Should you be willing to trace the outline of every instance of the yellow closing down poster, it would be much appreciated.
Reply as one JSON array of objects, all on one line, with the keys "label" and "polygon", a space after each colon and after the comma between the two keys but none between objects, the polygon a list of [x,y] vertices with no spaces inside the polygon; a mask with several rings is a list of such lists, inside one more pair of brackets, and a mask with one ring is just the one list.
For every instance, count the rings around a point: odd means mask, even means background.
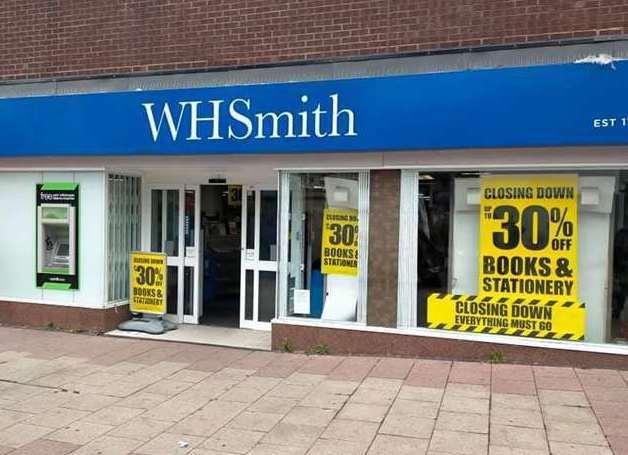
[{"label": "yellow closing down poster", "polygon": [[162,314],[166,314],[167,286],[167,256],[161,253],[133,252],[130,258],[130,311],[138,313]]},{"label": "yellow closing down poster", "polygon": [[358,211],[355,209],[337,208],[325,208],[323,214],[323,219],[321,249],[321,272],[324,274],[357,276],[358,268]]},{"label": "yellow closing down poster", "polygon": [[479,294],[494,296],[516,296],[540,299],[577,300],[578,290],[578,175],[553,174],[549,175],[493,175],[481,177],[479,280]]}]

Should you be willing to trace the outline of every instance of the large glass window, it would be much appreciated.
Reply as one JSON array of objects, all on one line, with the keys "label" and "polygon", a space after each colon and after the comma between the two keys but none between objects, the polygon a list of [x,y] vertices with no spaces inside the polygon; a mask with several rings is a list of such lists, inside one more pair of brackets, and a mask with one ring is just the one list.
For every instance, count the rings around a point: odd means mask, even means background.
[{"label": "large glass window", "polygon": [[[414,226],[402,233],[401,243],[416,247],[416,268],[414,281],[401,276],[401,283],[413,283],[415,295],[403,304],[415,305],[414,311],[402,311],[410,324],[433,329],[516,336],[550,340],[628,343],[628,337],[628,265],[628,224],[626,190],[628,173],[612,171],[582,172],[424,172],[414,172],[416,198],[413,202],[415,213],[405,218],[403,209],[401,222]],[[413,186],[407,183],[403,191]],[[405,260],[403,250],[399,260]]]},{"label": "large glass window", "polygon": [[368,212],[368,196],[365,184],[368,180],[368,173],[295,173],[283,175],[285,180],[283,198],[288,197],[285,208],[289,212],[285,246],[285,275],[287,282],[287,315],[315,319],[342,321],[358,321],[362,314],[360,305],[365,294],[366,270],[359,256],[366,250],[366,242],[362,245],[360,240],[367,232],[365,216]]},{"label": "large glass window", "polygon": [[419,182],[417,244],[419,253],[418,258],[417,276],[418,302],[417,316],[419,325],[425,325],[427,318],[427,298],[434,293],[448,293],[448,272],[450,217],[450,201],[452,194],[451,188],[452,180],[448,175],[443,178],[434,178],[428,175]]},{"label": "large glass window", "polygon": [[277,261],[277,255],[276,241],[277,237],[277,192],[273,190],[261,190],[260,213],[260,227],[259,250],[259,260],[264,261]]},{"label": "large glass window", "polygon": [[108,215],[108,301],[116,301],[128,299],[129,287],[129,274],[128,270],[129,256],[132,251],[140,249],[141,178],[116,174],[108,174],[108,194],[109,198]]}]

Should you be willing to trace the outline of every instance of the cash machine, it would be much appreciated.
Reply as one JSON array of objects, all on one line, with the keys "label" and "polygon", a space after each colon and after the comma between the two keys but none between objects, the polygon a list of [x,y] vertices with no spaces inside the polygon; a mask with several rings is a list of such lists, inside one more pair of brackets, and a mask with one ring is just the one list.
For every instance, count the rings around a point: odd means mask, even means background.
[{"label": "cash machine", "polygon": [[63,290],[78,289],[78,184],[70,183],[48,183],[37,185],[37,286],[46,289],[54,289]]}]

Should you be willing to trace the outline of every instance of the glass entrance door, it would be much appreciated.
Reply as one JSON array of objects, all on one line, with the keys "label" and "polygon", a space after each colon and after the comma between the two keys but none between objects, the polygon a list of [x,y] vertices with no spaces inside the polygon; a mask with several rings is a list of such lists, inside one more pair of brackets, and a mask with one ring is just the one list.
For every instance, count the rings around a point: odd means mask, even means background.
[{"label": "glass entrance door", "polygon": [[199,186],[169,185],[149,185],[144,200],[148,201],[144,224],[148,229],[144,236],[143,249],[155,252],[167,253],[168,274],[167,279],[167,318],[180,323],[198,323],[199,313],[199,295],[202,295],[200,277],[200,221]]},{"label": "glass entrance door", "polygon": [[273,189],[250,188],[245,190],[243,187],[242,208],[242,253],[241,264],[240,327],[247,328],[270,330],[270,320],[275,317],[275,300],[278,247],[277,242],[277,191]]}]

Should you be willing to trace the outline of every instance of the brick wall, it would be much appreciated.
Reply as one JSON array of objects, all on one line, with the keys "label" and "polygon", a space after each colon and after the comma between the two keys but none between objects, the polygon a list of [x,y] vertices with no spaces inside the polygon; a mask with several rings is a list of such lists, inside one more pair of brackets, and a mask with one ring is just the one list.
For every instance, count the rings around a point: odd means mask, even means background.
[{"label": "brick wall", "polygon": [[0,80],[76,76],[168,70],[187,70],[380,55],[463,47],[623,35],[628,30],[628,0],[283,0],[107,0],[1,0],[0,5]]}]

